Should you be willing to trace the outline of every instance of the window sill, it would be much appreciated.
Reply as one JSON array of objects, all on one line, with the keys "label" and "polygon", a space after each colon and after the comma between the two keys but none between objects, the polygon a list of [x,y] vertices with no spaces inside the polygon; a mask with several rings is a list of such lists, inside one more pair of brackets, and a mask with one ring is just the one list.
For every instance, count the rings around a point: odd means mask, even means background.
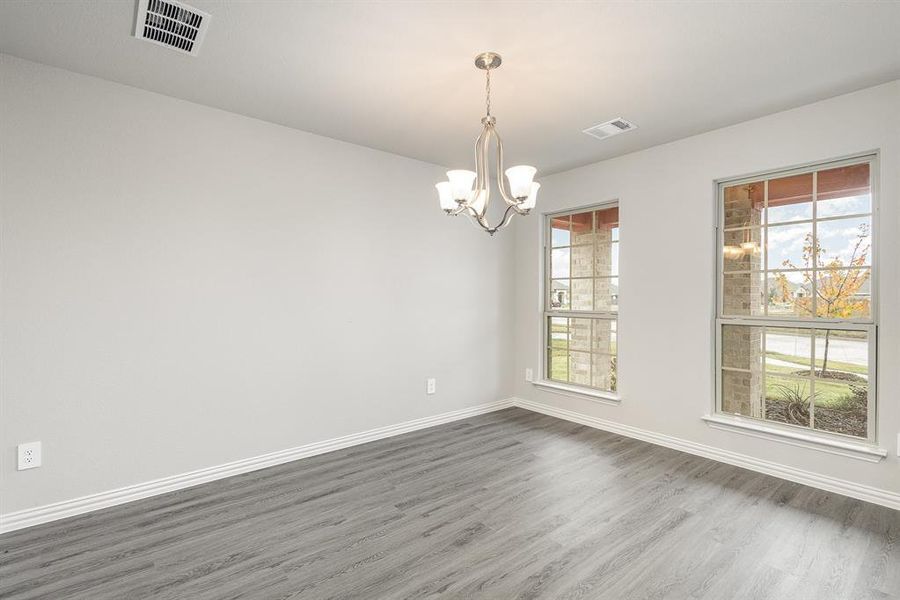
[{"label": "window sill", "polygon": [[531,382],[534,386],[565,394],[588,399],[599,403],[611,405],[619,405],[621,397],[616,394],[579,386],[575,385],[566,384],[545,380]]},{"label": "window sill", "polygon": [[703,416],[703,420],[712,428],[775,441],[782,443],[875,463],[879,462],[887,456],[887,451],[882,448],[862,442],[845,441],[828,437],[810,432],[793,431],[765,424],[755,420],[742,418],[737,416],[715,414]]}]

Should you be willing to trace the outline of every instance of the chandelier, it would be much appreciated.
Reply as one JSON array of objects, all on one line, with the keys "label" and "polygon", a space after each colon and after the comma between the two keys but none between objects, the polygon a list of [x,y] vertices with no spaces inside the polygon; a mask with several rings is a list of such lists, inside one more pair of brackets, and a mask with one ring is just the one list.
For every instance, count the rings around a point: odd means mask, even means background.
[{"label": "chandelier", "polygon": [[[490,113],[490,81],[491,71],[499,67],[502,61],[500,55],[493,52],[485,52],[475,58],[476,67],[486,72],[486,115],[480,120],[484,128],[475,143],[475,171],[463,170],[451,170],[447,172],[448,181],[436,184],[441,207],[450,217],[464,213],[491,235],[508,224],[515,214],[527,215],[534,206],[540,184],[533,181],[537,168],[526,165],[513,166],[506,170],[504,179],[502,142],[495,127],[496,119]],[[496,141],[496,170],[497,188],[507,207],[500,221],[493,226],[489,224],[486,215],[490,200],[489,144],[493,137]]]}]

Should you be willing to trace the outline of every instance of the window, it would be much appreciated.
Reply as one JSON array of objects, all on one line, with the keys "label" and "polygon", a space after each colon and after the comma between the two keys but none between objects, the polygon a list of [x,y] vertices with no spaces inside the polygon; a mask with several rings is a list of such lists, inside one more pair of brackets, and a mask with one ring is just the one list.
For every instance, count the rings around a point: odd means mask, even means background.
[{"label": "window", "polygon": [[719,412],[837,435],[874,440],[874,386],[876,309],[873,291],[876,272],[873,257],[873,225],[872,156],[794,171],[719,184],[719,264],[717,336],[717,400]]},{"label": "window", "polygon": [[617,390],[617,339],[619,231],[617,204],[609,204],[599,207],[548,216],[546,224],[545,305],[543,320],[545,347],[545,379],[613,393]]}]

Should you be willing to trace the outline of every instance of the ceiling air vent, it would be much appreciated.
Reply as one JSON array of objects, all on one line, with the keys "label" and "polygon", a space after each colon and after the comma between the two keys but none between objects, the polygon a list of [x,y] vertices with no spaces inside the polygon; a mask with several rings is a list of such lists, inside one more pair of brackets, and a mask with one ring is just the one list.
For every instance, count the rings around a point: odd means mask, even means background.
[{"label": "ceiling air vent", "polygon": [[145,40],[189,55],[196,56],[205,35],[210,17],[209,14],[174,0],[138,0],[134,34],[136,38]]},{"label": "ceiling air vent", "polygon": [[598,125],[593,126],[587,129],[583,130],[583,133],[599,139],[603,139],[629,131],[633,130],[637,128],[635,124],[620,117]]}]

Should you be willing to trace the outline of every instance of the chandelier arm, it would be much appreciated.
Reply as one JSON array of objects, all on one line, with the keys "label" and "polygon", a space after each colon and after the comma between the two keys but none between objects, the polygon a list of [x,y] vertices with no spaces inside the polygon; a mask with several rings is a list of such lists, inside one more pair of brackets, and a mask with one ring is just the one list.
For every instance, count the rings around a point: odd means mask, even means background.
[{"label": "chandelier arm", "polygon": [[484,127],[475,142],[475,164],[476,178],[474,188],[476,192],[484,187],[483,176],[483,172],[481,168],[481,159],[483,152],[483,147],[485,138],[487,131],[487,127]]},{"label": "chandelier arm", "polygon": [[508,206],[501,220],[496,226],[490,227],[485,227],[486,231],[491,235],[492,235],[497,231],[507,226],[516,212],[519,212],[516,206]]},{"label": "chandelier arm", "polygon": [[[503,187],[502,162],[502,144],[500,136],[491,122],[486,122],[482,134],[476,142],[476,192],[483,189],[485,193],[485,200],[482,212],[478,213],[472,208],[470,212],[480,226],[492,235],[498,230],[508,225],[514,214],[526,215],[530,212],[519,208],[519,202],[511,198],[511,194]],[[489,201],[490,188],[488,179],[489,169],[488,150],[491,136],[497,139],[498,157],[497,163],[498,171],[498,187],[507,205],[505,212],[499,223],[493,227],[486,218]]]},{"label": "chandelier arm", "polygon": [[458,207],[455,209],[451,210],[448,214],[452,216],[455,216],[460,214],[465,211],[470,210],[468,206],[466,204],[462,203],[458,203]]},{"label": "chandelier arm", "polygon": [[509,206],[517,206],[520,202],[512,197],[511,191],[506,188],[505,181],[505,177],[503,169],[503,148],[502,141],[498,133],[494,128],[494,134],[497,139],[497,159],[496,163],[497,171],[497,178],[498,188],[503,199]]},{"label": "chandelier arm", "polygon": [[494,134],[493,129],[489,126],[485,124],[484,131],[484,136],[479,151],[479,162],[476,166],[476,170],[480,175],[481,184],[477,188],[477,190],[483,191],[484,197],[483,205],[480,214],[483,219],[486,216],[490,201],[490,190],[489,165],[488,159],[489,157],[489,150],[491,138]]},{"label": "chandelier arm", "polygon": [[486,222],[482,216],[478,215],[478,213],[469,207],[466,214],[470,219],[474,227],[479,227],[486,230],[490,227]]}]

